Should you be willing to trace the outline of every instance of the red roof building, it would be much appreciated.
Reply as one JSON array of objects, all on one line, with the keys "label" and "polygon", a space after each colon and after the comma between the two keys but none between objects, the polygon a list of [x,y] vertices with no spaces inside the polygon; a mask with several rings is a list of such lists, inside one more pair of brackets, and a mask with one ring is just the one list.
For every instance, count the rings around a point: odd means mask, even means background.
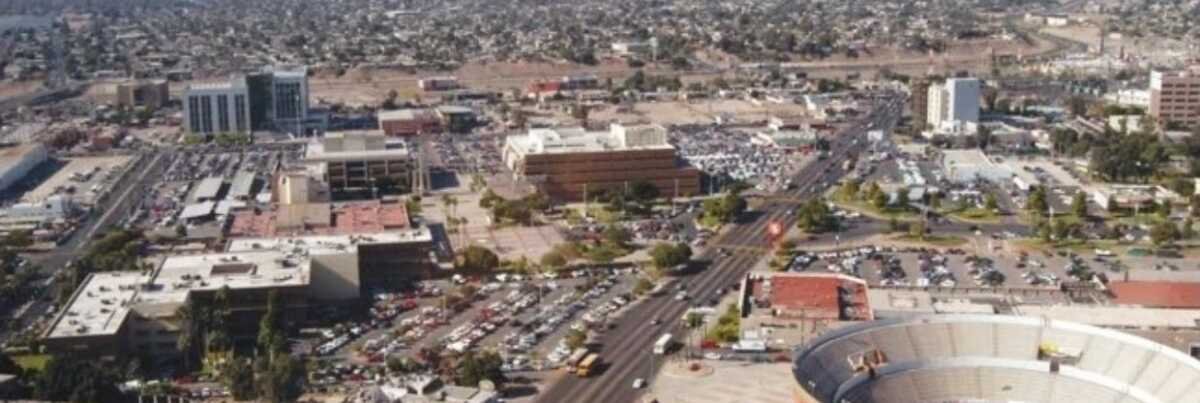
[{"label": "red roof building", "polygon": [[403,203],[382,203],[378,201],[369,201],[332,205],[316,203],[282,206],[277,210],[260,212],[248,211],[235,213],[228,233],[229,237],[266,237],[309,234],[316,235],[339,235],[384,232],[408,228],[410,223],[406,207]]},{"label": "red roof building", "polygon": [[868,303],[866,282],[861,279],[845,275],[832,273],[776,273],[753,283],[754,298],[758,306],[771,309],[776,316],[786,318],[822,320],[873,320],[873,315]]},{"label": "red roof building", "polygon": [[1137,305],[1145,307],[1162,308],[1193,309],[1200,308],[1200,283],[1194,282],[1146,281],[1127,281],[1125,282],[1112,282],[1108,284],[1109,291],[1114,296],[1113,302],[1123,305]]}]

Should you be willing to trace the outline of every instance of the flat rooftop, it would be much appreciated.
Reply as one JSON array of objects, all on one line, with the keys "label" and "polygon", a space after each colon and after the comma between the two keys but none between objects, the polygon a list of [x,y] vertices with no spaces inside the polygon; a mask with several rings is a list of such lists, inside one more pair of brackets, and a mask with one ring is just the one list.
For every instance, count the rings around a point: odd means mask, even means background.
[{"label": "flat rooftop", "polygon": [[436,114],[433,110],[421,108],[412,108],[410,109],[400,109],[396,110],[382,111],[377,114],[377,118],[379,121],[390,120],[437,120],[438,118]]},{"label": "flat rooftop", "polygon": [[660,126],[650,125],[622,126],[614,124],[609,131],[590,132],[580,128],[557,128],[531,129],[527,134],[507,136],[507,148],[523,155],[580,153],[612,151],[641,150],[673,150],[674,146],[667,141],[666,130]]},{"label": "flat rooftop", "polygon": [[410,229],[378,233],[337,235],[310,235],[290,237],[278,237],[244,238],[230,240],[226,250],[231,252],[242,251],[251,251],[265,249],[283,249],[287,250],[306,249],[308,254],[335,253],[349,251],[358,245],[367,244],[376,244],[422,242],[432,242],[432,233],[424,227]]},{"label": "flat rooftop", "polygon": [[1076,322],[1101,327],[1111,327],[1131,329],[1200,329],[1200,310],[1194,309],[1177,309],[1147,308],[1124,306],[1059,305],[1020,305],[1016,308],[1023,315]]},{"label": "flat rooftop", "polygon": [[84,281],[51,326],[46,337],[57,338],[113,335],[119,330],[130,310],[128,305],[143,285],[151,281],[153,275],[134,272],[103,272],[90,274]]},{"label": "flat rooftop", "polygon": [[314,234],[341,235],[382,232],[410,228],[406,205],[399,203],[382,203],[378,201],[367,201],[332,205],[328,203],[315,203],[286,206],[279,206],[277,210],[261,212],[246,211],[235,214],[229,232],[230,237],[272,237],[281,235],[302,223],[306,226],[301,232]]},{"label": "flat rooftop", "polygon": [[21,144],[9,147],[0,148],[0,172],[6,172],[25,158],[32,153],[38,152],[39,148],[42,152],[46,151],[40,143],[34,143],[32,144]]},{"label": "flat rooftop", "polygon": [[842,316],[843,310],[850,311],[853,315],[849,315],[851,320],[870,320],[872,316],[868,302],[867,285],[862,280],[840,274],[826,273],[777,273],[754,283],[754,299],[768,301],[770,308],[792,311],[803,311],[804,318],[815,319],[837,320]]},{"label": "flat rooftop", "polygon": [[1114,295],[1113,302],[1122,305],[1133,305],[1145,307],[1174,308],[1184,308],[1195,309],[1200,308],[1200,282],[1148,281],[1116,281],[1108,284],[1109,291]]}]

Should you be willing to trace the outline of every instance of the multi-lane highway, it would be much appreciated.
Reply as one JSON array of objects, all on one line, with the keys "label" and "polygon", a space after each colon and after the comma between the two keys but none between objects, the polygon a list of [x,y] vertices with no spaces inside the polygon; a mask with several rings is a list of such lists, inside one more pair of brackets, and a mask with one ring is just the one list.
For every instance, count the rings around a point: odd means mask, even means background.
[{"label": "multi-lane highway", "polygon": [[[798,186],[761,206],[712,242],[708,250],[697,260],[713,262],[705,270],[681,280],[695,299],[706,299],[742,279],[765,255],[760,251],[769,246],[767,226],[776,221],[787,227],[795,224],[795,216],[789,213],[802,200],[819,194],[846,173],[839,166],[845,159],[863,152],[868,144],[866,133],[872,129],[890,130],[900,118],[903,98],[895,94],[880,101],[866,118],[842,131],[830,144],[830,158],[811,163],[798,173],[792,182]],[[623,403],[637,401],[644,391],[631,386],[636,378],[650,379],[663,363],[652,355],[652,344],[663,333],[681,334],[670,326],[686,312],[691,302],[675,300],[669,297],[652,297],[627,311],[614,327],[600,336],[602,364],[600,373],[588,378],[564,377],[539,396],[538,402],[550,403],[571,402]],[[663,318],[666,324],[654,326],[652,318]],[[729,250],[727,254],[719,253],[721,249]]]}]

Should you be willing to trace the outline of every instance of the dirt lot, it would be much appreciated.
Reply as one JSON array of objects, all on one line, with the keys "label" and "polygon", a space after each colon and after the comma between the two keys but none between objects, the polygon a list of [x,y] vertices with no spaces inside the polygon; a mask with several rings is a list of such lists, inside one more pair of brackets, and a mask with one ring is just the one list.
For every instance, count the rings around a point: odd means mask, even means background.
[{"label": "dirt lot", "polygon": [[39,79],[34,81],[6,81],[0,82],[0,98],[3,98],[22,95],[34,92],[41,86],[42,82]]},{"label": "dirt lot", "polygon": [[767,102],[758,105],[742,100],[717,100],[687,101],[643,102],[634,104],[631,112],[618,112],[616,107],[609,105],[603,105],[591,111],[590,118],[596,121],[616,121],[629,123],[650,122],[666,125],[687,124],[703,124],[712,123],[715,115],[722,113],[729,113],[735,115],[738,121],[766,121],[771,115],[790,116],[802,116],[807,113],[803,105],[791,104],[778,104]]}]

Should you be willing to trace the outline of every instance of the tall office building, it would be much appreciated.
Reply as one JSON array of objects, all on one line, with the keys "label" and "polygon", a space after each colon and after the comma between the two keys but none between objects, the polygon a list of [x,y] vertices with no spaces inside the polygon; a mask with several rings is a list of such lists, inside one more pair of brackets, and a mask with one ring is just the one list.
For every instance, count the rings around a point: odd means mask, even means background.
[{"label": "tall office building", "polygon": [[201,83],[194,83],[186,88],[184,94],[184,127],[190,134],[210,134],[228,132],[246,133],[251,130],[249,91],[244,77],[234,77],[225,81]]},{"label": "tall office building", "polygon": [[1150,75],[1150,102],[1149,113],[1161,126],[1195,126],[1200,125],[1200,66],[1195,66],[1183,70],[1171,71],[1153,70]]},{"label": "tall office building", "polygon": [[296,133],[303,133],[304,123],[308,117],[308,105],[309,98],[307,76],[307,69],[303,66],[276,66],[266,69],[271,77],[271,88],[269,118],[274,124],[276,130],[289,131]]}]

